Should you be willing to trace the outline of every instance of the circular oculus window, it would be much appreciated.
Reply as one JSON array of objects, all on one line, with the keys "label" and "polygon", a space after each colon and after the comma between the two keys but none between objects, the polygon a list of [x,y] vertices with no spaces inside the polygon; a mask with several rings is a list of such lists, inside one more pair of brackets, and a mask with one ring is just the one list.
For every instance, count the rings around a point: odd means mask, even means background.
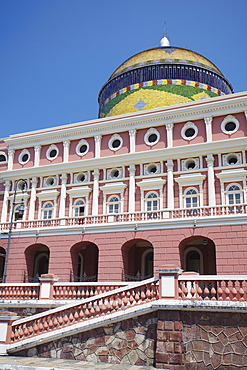
[{"label": "circular oculus window", "polygon": [[239,121],[233,116],[229,115],[222,121],[221,125],[221,129],[223,133],[230,135],[236,132],[239,128]]},{"label": "circular oculus window", "polygon": [[28,150],[24,150],[20,153],[19,158],[19,162],[20,164],[24,164],[28,162],[30,159],[30,154]]},{"label": "circular oculus window", "polygon": [[147,145],[151,146],[156,144],[160,139],[160,135],[158,131],[154,128],[150,128],[146,133],[144,137],[144,140]]},{"label": "circular oculus window", "polygon": [[233,155],[231,155],[227,157],[227,161],[229,165],[232,165],[237,164],[238,160],[237,156]]},{"label": "circular oculus window", "polygon": [[187,169],[190,170],[195,168],[196,166],[195,162],[192,160],[191,160],[187,162],[186,165]]},{"label": "circular oculus window", "polygon": [[84,139],[83,139],[77,144],[76,149],[76,153],[81,156],[85,155],[88,151],[89,150],[89,146],[88,142]]},{"label": "circular oculus window", "polygon": [[148,172],[151,174],[153,174],[157,172],[157,166],[154,164],[152,164],[148,166]]},{"label": "circular oculus window", "polygon": [[47,186],[51,186],[55,185],[55,181],[56,182],[54,177],[49,177],[45,179],[45,185]]},{"label": "circular oculus window", "polygon": [[57,157],[59,152],[57,146],[55,145],[51,145],[48,149],[46,153],[46,155],[47,159],[52,160],[53,160]]},{"label": "circular oculus window", "polygon": [[114,134],[110,139],[108,143],[108,147],[112,150],[115,151],[121,148],[123,144],[123,140],[121,136],[117,134]]},{"label": "circular oculus window", "polygon": [[76,178],[77,182],[84,182],[86,179],[86,177],[84,173],[79,173]]},{"label": "circular oculus window", "polygon": [[181,136],[186,140],[190,140],[194,139],[197,135],[198,133],[198,129],[196,125],[192,122],[187,122],[183,127],[181,131]]}]

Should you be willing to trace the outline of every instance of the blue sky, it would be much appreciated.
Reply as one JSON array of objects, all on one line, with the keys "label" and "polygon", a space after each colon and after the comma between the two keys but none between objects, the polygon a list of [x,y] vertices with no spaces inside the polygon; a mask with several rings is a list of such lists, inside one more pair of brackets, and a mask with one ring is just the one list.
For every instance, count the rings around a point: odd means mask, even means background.
[{"label": "blue sky", "polygon": [[12,134],[97,118],[98,110],[97,98],[100,89],[112,73],[124,60],[140,51],[157,46],[163,33],[165,19],[168,26],[168,35],[171,45],[187,48],[202,54],[214,63],[231,83],[235,92],[247,91],[247,70],[246,66],[247,54],[246,42],[247,30],[246,25],[247,1],[243,0],[186,0],[127,0],[123,1],[113,0],[0,0],[0,137],[4,138]]}]

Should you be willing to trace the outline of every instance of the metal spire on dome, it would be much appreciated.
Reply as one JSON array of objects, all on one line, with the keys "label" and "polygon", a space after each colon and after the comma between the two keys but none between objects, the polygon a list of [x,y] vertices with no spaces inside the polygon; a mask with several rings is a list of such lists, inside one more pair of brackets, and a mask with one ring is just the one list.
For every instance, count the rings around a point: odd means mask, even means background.
[{"label": "metal spire on dome", "polygon": [[166,33],[167,33],[167,29],[166,22],[165,20],[165,26],[163,36],[160,41],[160,42],[159,46],[162,47],[169,47],[170,45],[170,43],[168,39]]}]

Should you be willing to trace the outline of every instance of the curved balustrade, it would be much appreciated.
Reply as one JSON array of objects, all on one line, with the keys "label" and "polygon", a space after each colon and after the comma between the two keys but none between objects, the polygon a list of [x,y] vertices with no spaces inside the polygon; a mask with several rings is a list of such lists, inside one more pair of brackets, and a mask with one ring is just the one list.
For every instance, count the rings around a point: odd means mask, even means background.
[{"label": "curved balustrade", "polygon": [[186,300],[192,300],[233,301],[247,301],[247,280],[246,276],[244,277],[236,275],[230,276],[222,276],[218,275],[212,276],[199,276],[192,278],[185,275],[181,275],[178,280],[178,293],[179,299]]},{"label": "curved balustrade", "polygon": [[42,314],[35,315],[31,318],[21,319],[13,323],[11,334],[11,343],[17,342],[37,335],[42,334],[66,327],[83,321],[104,315],[110,314],[131,307],[159,299],[158,284],[158,278],[152,278],[145,282],[143,282],[111,291],[85,300],[79,303],[75,304],[66,305],[60,308],[54,309]]}]

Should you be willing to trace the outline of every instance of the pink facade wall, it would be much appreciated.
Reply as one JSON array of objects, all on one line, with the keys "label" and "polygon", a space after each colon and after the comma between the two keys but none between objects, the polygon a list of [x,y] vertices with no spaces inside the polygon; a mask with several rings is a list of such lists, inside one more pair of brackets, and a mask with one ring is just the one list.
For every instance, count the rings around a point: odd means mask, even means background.
[{"label": "pink facade wall", "polygon": [[45,165],[51,164],[62,163],[63,161],[63,143],[56,143],[56,145],[59,151],[58,155],[55,159],[51,160],[47,159],[46,154],[47,150],[49,149],[50,145],[46,145],[42,146],[41,150],[40,161],[40,166]]},{"label": "pink facade wall", "polygon": [[32,167],[34,164],[34,149],[32,148],[28,148],[28,150],[30,154],[30,159],[27,163],[23,164],[19,163],[19,162],[18,158],[22,151],[22,149],[20,150],[16,150],[14,154],[14,158],[13,169],[28,168]]},{"label": "pink facade wall", "polygon": [[160,140],[154,145],[147,145],[144,140],[145,134],[147,133],[148,129],[143,129],[137,130],[136,135],[136,152],[146,151],[151,150],[162,149],[166,147],[167,147],[166,129],[165,126],[160,126],[162,127],[155,127],[158,132],[159,132],[160,136]]},{"label": "pink facade wall", "polygon": [[[23,275],[27,268],[25,251],[30,245],[41,244],[47,246],[50,251],[49,273],[53,273],[59,277],[61,281],[68,281],[72,263],[70,250],[76,243],[83,242],[87,244],[93,243],[97,246],[99,251],[98,264],[98,281],[117,281],[121,280],[123,265],[122,247],[127,242],[135,244],[135,240],[145,240],[151,243],[154,249],[154,275],[157,269],[169,264],[173,265],[182,266],[180,251],[180,246],[186,238],[208,238],[215,244],[216,260],[216,274],[244,274],[246,269],[247,261],[247,252],[245,244],[247,233],[245,225],[233,225],[231,226],[200,227],[194,228],[136,231],[130,232],[117,232],[82,235],[84,234],[29,238],[17,238],[12,240],[11,251],[9,258],[8,282],[19,282],[23,281]],[[0,246],[6,249],[7,245],[7,239],[2,239]],[[208,247],[205,245],[205,254]]]}]

